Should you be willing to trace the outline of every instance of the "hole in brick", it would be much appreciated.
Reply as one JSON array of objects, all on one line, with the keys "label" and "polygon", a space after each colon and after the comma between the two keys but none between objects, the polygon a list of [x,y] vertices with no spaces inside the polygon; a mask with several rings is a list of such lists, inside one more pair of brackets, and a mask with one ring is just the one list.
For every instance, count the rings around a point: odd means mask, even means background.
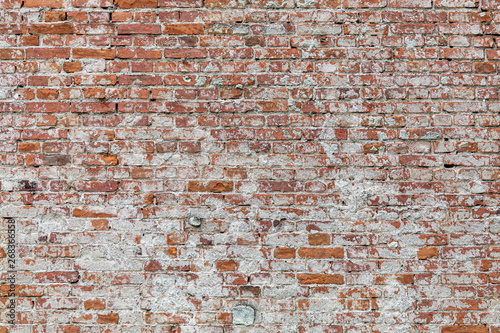
[{"label": "hole in brick", "polygon": [[273,227],[278,230],[280,230],[282,226],[282,224],[281,220],[277,220],[273,221]]},{"label": "hole in brick", "polygon": [[198,227],[201,226],[202,222],[201,218],[197,217],[190,217],[189,222],[190,225],[194,227]]}]

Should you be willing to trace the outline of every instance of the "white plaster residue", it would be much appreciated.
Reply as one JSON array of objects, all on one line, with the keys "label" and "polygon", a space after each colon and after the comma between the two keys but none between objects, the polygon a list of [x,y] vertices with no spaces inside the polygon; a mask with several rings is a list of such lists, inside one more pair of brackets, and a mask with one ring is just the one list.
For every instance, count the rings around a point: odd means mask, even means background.
[{"label": "white plaster residue", "polygon": [[500,298],[496,291],[494,291],[493,299],[490,302],[488,310],[486,315],[484,318],[484,322],[490,324],[496,324],[500,323]]},{"label": "white plaster residue", "polygon": [[270,1],[266,3],[266,7],[270,9],[279,9],[280,7],[280,6],[277,2],[273,1]]},{"label": "white plaster residue", "polygon": [[318,48],[320,47],[320,43],[315,39],[307,39],[309,40],[305,40],[300,43],[299,46],[303,48],[307,48],[308,53],[313,48]]},{"label": "white plaster residue", "polygon": [[298,6],[299,7],[306,8],[314,6],[316,2],[315,0],[304,0],[304,2],[302,3],[297,4]]},{"label": "white plaster residue", "polygon": [[411,50],[415,49],[418,44],[417,41],[418,39],[422,38],[422,36],[417,34],[414,38],[409,38],[405,40],[406,48],[407,50]]},{"label": "white plaster residue", "polygon": [[408,288],[400,283],[395,278],[391,278],[383,289],[383,297],[379,301],[380,312],[384,322],[388,324],[395,324],[398,322],[404,321],[409,315],[415,299],[408,294]]},{"label": "white plaster residue", "polygon": [[308,77],[304,80],[304,84],[312,86],[316,86],[317,84],[313,78],[312,77]]},{"label": "white plaster residue", "polygon": [[67,231],[68,227],[68,223],[64,217],[58,214],[50,213],[44,215],[39,218],[38,229],[39,233],[43,235],[47,235],[53,232],[63,232]]},{"label": "white plaster residue", "polygon": [[332,163],[334,163],[338,160],[335,157],[336,154],[338,154],[338,145],[333,143],[329,143],[321,142],[321,146],[322,145],[325,152]]},{"label": "white plaster residue", "polygon": [[106,68],[106,64],[105,60],[97,60],[83,65],[83,71],[89,73],[104,72]]},{"label": "white plaster residue", "polygon": [[353,170],[353,179],[341,179],[335,182],[335,190],[340,192],[343,205],[333,208],[330,213],[336,215],[334,211],[339,210],[346,211],[350,213],[347,217],[354,219],[361,218],[359,217],[363,214],[362,209],[367,207],[367,201],[371,196],[389,194],[395,194],[396,192],[393,186],[376,182],[363,180],[363,170]]},{"label": "white plaster residue", "polygon": [[223,79],[221,78],[216,78],[218,77],[214,78],[211,81],[212,84],[215,85],[222,85],[223,83]]},{"label": "white plaster residue", "polygon": [[198,86],[202,86],[206,84],[207,78],[205,77],[201,77],[197,76],[195,80],[196,84],[194,85]]},{"label": "white plaster residue", "polygon": [[287,85],[288,82],[290,78],[288,75],[283,75],[279,80],[280,84]]}]

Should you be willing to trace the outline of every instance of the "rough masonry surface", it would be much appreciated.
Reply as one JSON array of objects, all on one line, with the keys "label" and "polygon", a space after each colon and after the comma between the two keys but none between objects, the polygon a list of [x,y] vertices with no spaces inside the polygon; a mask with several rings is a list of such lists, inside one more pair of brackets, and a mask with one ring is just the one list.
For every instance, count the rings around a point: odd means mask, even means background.
[{"label": "rough masonry surface", "polygon": [[0,0],[0,212],[16,223],[16,323],[8,326],[7,221],[0,222],[0,332],[63,333],[123,332],[230,333],[236,332],[431,333],[500,333],[500,73],[500,0]]}]

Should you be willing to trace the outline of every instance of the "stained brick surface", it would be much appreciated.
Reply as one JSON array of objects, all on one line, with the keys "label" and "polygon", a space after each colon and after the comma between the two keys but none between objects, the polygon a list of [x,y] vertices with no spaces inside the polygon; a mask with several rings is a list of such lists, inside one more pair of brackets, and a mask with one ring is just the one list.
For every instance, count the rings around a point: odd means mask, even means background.
[{"label": "stained brick surface", "polygon": [[[7,221],[1,221],[0,332],[202,332],[333,332],[500,333],[500,114],[498,61],[500,57],[500,0],[0,0],[0,215],[16,220],[16,325],[7,325]],[[255,322],[247,327],[234,318],[233,309],[240,304],[255,308]]]}]

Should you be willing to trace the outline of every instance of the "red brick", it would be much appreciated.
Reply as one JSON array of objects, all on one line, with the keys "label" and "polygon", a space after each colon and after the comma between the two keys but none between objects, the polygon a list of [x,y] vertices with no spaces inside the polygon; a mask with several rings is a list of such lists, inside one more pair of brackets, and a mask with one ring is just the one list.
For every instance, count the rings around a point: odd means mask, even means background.
[{"label": "red brick", "polygon": [[37,155],[27,155],[26,158],[26,164],[29,165],[37,165],[35,166],[45,165],[58,166],[67,165],[71,163],[71,156],[67,155],[57,155],[53,156]]},{"label": "red brick", "polygon": [[94,299],[90,300],[84,301],[84,306],[85,310],[93,309],[94,310],[102,310],[106,308],[104,299]]},{"label": "red brick", "polygon": [[39,7],[58,8],[63,8],[64,4],[64,0],[24,0],[24,2],[23,6],[26,7]]},{"label": "red brick", "polygon": [[327,248],[313,247],[307,248],[303,247],[298,250],[299,257],[304,258],[324,259],[329,258],[344,258],[344,252],[343,248],[335,247],[337,248]]},{"label": "red brick", "polygon": [[110,74],[97,75],[99,74],[90,74],[88,75],[75,75],[74,80],[75,84],[80,85],[115,85],[117,81],[117,76],[113,74],[109,75]]},{"label": "red brick", "polygon": [[167,58],[190,58],[192,59],[203,58],[207,57],[207,51],[202,49],[165,49],[164,52],[164,57]]},{"label": "red brick", "polygon": [[74,183],[74,186],[76,190],[87,192],[113,192],[117,190],[118,188],[119,183],[116,181],[78,181]]},{"label": "red brick", "polygon": [[37,273],[35,274],[35,278],[38,283],[75,283],[79,281],[79,273],[77,272],[66,272],[62,271],[60,272],[47,272]]},{"label": "red brick", "polygon": [[276,248],[274,251],[274,257],[278,259],[294,259],[296,256],[296,250],[293,248]]},{"label": "red brick", "polygon": [[449,325],[447,326],[443,326],[441,329],[441,333],[488,333],[488,328],[484,325]]},{"label": "red brick", "polygon": [[308,235],[308,240],[310,245],[330,245],[330,237],[328,234],[318,233],[313,233]]},{"label": "red brick", "polygon": [[[73,211],[73,216],[76,217],[90,217],[94,218],[111,217],[116,217],[116,213],[110,210],[103,209],[97,208],[99,209],[95,209],[95,207],[75,207]],[[101,227],[106,226],[108,225],[107,221],[99,220],[101,221],[94,220],[97,226],[101,228]]]},{"label": "red brick", "polygon": [[340,274],[297,274],[297,280],[298,278],[300,284],[343,284],[344,282],[344,277]]},{"label": "red brick", "polygon": [[162,268],[161,264],[157,261],[156,260],[152,260],[147,263],[144,270],[154,272],[162,269]]},{"label": "red brick", "polygon": [[170,35],[194,35],[203,34],[204,31],[203,26],[201,23],[186,23],[180,24],[168,24],[164,25],[164,33]]},{"label": "red brick", "polygon": [[226,176],[231,179],[244,179],[248,177],[246,169],[242,168],[226,168],[225,171]]},{"label": "red brick", "polygon": [[120,8],[124,9],[139,8],[154,8],[158,7],[158,0],[115,0],[115,5],[116,5]]},{"label": "red brick", "polygon": [[134,49],[124,49],[120,48],[117,52],[117,58],[128,59],[128,58],[135,59],[160,59],[161,57],[161,51],[159,50]]},{"label": "red brick", "polygon": [[118,324],[119,320],[119,314],[117,313],[99,314],[98,312],[97,317],[97,323],[100,324]]},{"label": "red brick", "polygon": [[0,0],[0,8],[10,9],[15,8],[20,8],[22,5],[23,1],[21,0]]},{"label": "red brick", "polygon": [[33,35],[25,35],[20,37],[20,45],[23,46],[38,46],[39,44],[39,36]]},{"label": "red brick", "polygon": [[[46,12],[44,16],[45,22],[54,22],[65,21],[67,17],[66,12],[62,11],[54,11],[52,12]],[[25,1],[25,5],[26,7],[26,3]]]},{"label": "red brick", "polygon": [[73,62],[64,63],[63,66],[64,71],[68,72],[69,73],[77,72],[82,70],[82,66],[81,62],[77,61]]},{"label": "red brick", "polygon": [[229,192],[233,191],[233,181],[188,181],[188,191],[193,192],[212,192],[214,193]]},{"label": "red brick", "polygon": [[113,0],[69,0],[71,1],[71,5],[75,7],[88,7],[92,8],[99,7],[109,7],[113,6]]},{"label": "red brick", "polygon": [[203,1],[201,0],[159,0],[159,6],[162,7],[172,7],[189,8],[202,7]]},{"label": "red brick", "polygon": [[40,143],[24,142],[20,142],[18,146],[19,152],[24,153],[28,153],[39,152],[40,150]]},{"label": "red brick", "polygon": [[432,0],[410,1],[412,0],[388,0],[388,5],[389,7],[398,8],[431,8],[432,6]]},{"label": "red brick", "polygon": [[235,271],[236,269],[236,262],[233,260],[221,260],[216,262],[216,267],[217,271]]},{"label": "red brick", "polygon": [[33,34],[71,34],[74,32],[72,23],[64,22],[62,23],[43,23],[35,24],[35,23],[30,25],[29,32]]},{"label": "red brick", "polygon": [[496,68],[495,63],[489,62],[475,62],[474,65],[474,71],[477,73],[496,73]]},{"label": "red brick", "polygon": [[418,259],[422,259],[437,258],[439,253],[439,252],[438,248],[433,247],[430,247],[426,248],[420,248],[418,251]]},{"label": "red brick", "polygon": [[387,4],[387,0],[361,0],[363,1],[355,0],[343,0],[342,3],[343,7],[348,8],[378,8],[385,7]]},{"label": "red brick", "polygon": [[161,34],[161,26],[157,24],[122,24],[117,26],[117,30],[118,34]]},{"label": "red brick", "polygon": [[67,59],[70,58],[70,49],[68,48],[30,48],[26,50],[26,58],[29,59],[44,59],[63,58]]},{"label": "red brick", "polygon": [[0,59],[4,60],[15,59],[24,59],[24,50],[20,49],[1,49],[0,52]]},{"label": "red brick", "polygon": [[73,58],[78,59],[84,58],[101,59],[114,59],[115,57],[115,53],[116,51],[112,49],[92,49],[84,48],[82,49],[78,48],[74,48],[73,51]]},{"label": "red brick", "polygon": [[243,8],[244,5],[240,3],[236,3],[230,0],[205,0],[204,2],[204,6],[209,9],[216,8]]}]

